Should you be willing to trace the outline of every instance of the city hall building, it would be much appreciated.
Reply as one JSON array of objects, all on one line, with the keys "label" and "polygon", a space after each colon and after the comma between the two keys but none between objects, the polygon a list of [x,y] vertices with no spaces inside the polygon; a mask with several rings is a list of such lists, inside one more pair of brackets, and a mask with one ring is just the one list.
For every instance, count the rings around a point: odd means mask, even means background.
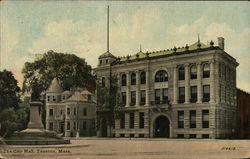
[{"label": "city hall building", "polygon": [[[113,88],[111,86],[115,82],[117,86],[117,91],[115,95],[116,105],[107,109],[103,109],[103,101],[97,99],[97,116],[105,111],[113,111],[115,116],[115,111],[119,110],[118,116],[112,117],[103,115],[102,118],[97,118],[99,124],[98,131],[98,136],[117,137],[149,137],[178,138],[228,138],[233,137],[236,132],[236,71],[238,64],[235,59],[224,50],[224,38],[218,37],[218,46],[214,46],[214,42],[212,40],[208,46],[199,41],[189,46],[182,47],[150,52],[144,52],[140,51],[134,55],[123,57],[116,57],[108,51],[99,57],[99,64],[95,71],[99,87]],[[113,77],[118,80],[110,81]]]},{"label": "city hall building", "polygon": [[75,136],[79,131],[79,136],[95,136],[96,134],[95,126],[96,110],[96,104],[95,95],[88,91],[89,90],[83,89],[84,90],[79,89],[72,91],[67,91],[69,90],[64,91],[59,82],[56,78],[54,78],[46,92],[45,105],[46,103],[46,129],[49,130],[54,131],[66,137]]}]

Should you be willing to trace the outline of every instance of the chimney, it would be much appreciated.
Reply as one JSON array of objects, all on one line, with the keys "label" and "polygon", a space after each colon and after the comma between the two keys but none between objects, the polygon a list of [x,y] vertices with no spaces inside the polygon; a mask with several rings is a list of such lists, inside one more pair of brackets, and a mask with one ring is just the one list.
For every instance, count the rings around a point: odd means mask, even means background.
[{"label": "chimney", "polygon": [[224,38],[222,37],[218,37],[218,45],[223,51],[224,49]]}]

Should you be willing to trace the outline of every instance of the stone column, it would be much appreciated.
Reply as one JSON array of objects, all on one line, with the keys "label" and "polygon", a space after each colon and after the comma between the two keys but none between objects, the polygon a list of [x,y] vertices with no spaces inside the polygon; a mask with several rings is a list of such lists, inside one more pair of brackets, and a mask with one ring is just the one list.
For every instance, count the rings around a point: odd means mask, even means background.
[{"label": "stone column", "polygon": [[210,63],[210,103],[214,103],[215,101],[215,94],[214,96],[215,92],[215,74],[214,76],[215,71],[214,64],[215,62],[212,60]]},{"label": "stone column", "polygon": [[185,64],[185,103],[189,103],[190,95],[190,76],[189,65],[187,64]]},{"label": "stone column", "polygon": [[127,79],[126,83],[127,81],[126,86],[126,107],[129,107],[130,105],[130,95],[131,97],[130,88],[130,73],[128,72],[126,72],[126,78],[127,76],[126,81]]},{"label": "stone column", "polygon": [[149,106],[149,98],[150,96],[149,97],[150,86],[150,82],[149,78],[150,80],[149,74],[149,70],[147,70],[146,73],[146,106]]},{"label": "stone column", "polygon": [[215,90],[214,91],[218,93],[215,93],[216,102],[219,103],[217,102],[221,102],[221,95],[220,97],[221,93],[220,94],[221,90],[219,82],[219,78],[221,78],[221,75],[219,75],[221,71],[222,70],[218,71],[220,68],[221,70],[219,63],[220,62],[215,62],[215,66],[214,70],[217,70],[216,74],[214,74],[214,81],[216,81],[216,83],[214,88]]},{"label": "stone column", "polygon": [[118,89],[116,95],[116,104],[117,106],[120,102],[121,104],[121,86],[122,88],[121,79],[121,75],[119,74],[117,74],[117,81]]},{"label": "stone column", "polygon": [[136,106],[140,106],[140,72],[138,71],[136,71]]},{"label": "stone column", "polygon": [[202,92],[202,72],[201,65],[200,61],[197,65],[197,83],[198,81],[197,86],[197,103],[202,103],[202,95],[203,97]]},{"label": "stone column", "polygon": [[177,97],[178,99],[178,88],[177,87],[178,83],[177,74],[177,70],[176,66],[174,66],[173,71],[173,104],[177,104],[177,99],[178,101]]}]

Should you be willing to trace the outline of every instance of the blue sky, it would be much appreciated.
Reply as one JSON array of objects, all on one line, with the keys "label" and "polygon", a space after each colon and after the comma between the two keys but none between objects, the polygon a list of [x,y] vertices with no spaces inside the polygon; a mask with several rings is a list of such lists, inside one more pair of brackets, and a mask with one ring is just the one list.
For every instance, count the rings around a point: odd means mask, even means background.
[{"label": "blue sky", "polygon": [[86,61],[94,67],[96,66],[98,56],[106,51],[106,9],[108,4],[110,7],[110,17],[111,21],[110,28],[111,32],[110,39],[110,50],[115,55],[126,55],[138,52],[141,43],[143,51],[161,50],[193,43],[197,41],[197,35],[199,32],[201,40],[205,43],[211,40],[217,41],[217,37],[221,36],[225,37],[225,51],[237,59],[240,64],[238,68],[237,83],[238,87],[250,92],[250,69],[249,56],[250,45],[250,6],[248,2],[165,2],[152,2],[148,1],[142,2],[129,2],[119,1],[115,2],[99,1],[44,1],[1,1],[1,69],[7,69],[13,71],[20,84],[22,80],[21,70],[25,61],[33,61],[35,54],[41,54],[49,50],[68,53],[73,53],[78,56],[86,58]]}]

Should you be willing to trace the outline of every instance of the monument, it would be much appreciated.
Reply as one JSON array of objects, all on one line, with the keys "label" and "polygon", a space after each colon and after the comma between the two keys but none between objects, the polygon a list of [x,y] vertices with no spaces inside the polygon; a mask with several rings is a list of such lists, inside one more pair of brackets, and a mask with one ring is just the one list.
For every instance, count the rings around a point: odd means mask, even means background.
[{"label": "monument", "polygon": [[32,90],[30,105],[30,119],[26,129],[19,132],[15,132],[12,137],[5,139],[6,144],[15,145],[46,145],[65,144],[69,144],[71,140],[66,140],[58,136],[56,132],[47,130],[45,129],[39,114],[39,107],[40,109],[43,103],[40,100],[40,94],[37,86],[34,83]]}]

